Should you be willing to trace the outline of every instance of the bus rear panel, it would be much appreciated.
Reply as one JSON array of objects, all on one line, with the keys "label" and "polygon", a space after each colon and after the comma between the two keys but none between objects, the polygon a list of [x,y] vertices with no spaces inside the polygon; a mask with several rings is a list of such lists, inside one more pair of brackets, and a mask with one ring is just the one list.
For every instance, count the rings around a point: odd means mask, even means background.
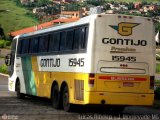
[{"label": "bus rear panel", "polygon": [[95,24],[95,30],[94,49],[92,54],[94,63],[93,69],[95,72],[94,81],[91,90],[92,92],[85,93],[89,96],[89,103],[98,104],[125,105],[153,105],[154,93],[153,89],[154,85],[155,61],[155,50],[154,33],[154,29],[152,20],[147,18],[129,16],[119,15],[98,15]]}]

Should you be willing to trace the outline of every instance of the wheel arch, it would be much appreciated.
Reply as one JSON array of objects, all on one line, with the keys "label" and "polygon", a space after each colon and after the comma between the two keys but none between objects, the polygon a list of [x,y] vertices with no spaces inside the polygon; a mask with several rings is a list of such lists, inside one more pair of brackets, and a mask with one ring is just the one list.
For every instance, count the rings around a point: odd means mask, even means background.
[{"label": "wheel arch", "polygon": [[15,83],[15,91],[18,91],[16,90],[17,86],[17,83],[20,82],[19,76],[18,78],[17,76]]},{"label": "wheel arch", "polygon": [[65,87],[66,85],[68,88],[69,89],[68,85],[66,81],[63,81],[60,88],[60,95],[62,95],[63,90]]},{"label": "wheel arch", "polygon": [[52,96],[52,90],[55,85],[58,85],[58,90],[59,88],[59,86],[57,81],[55,79],[52,84],[51,88],[50,99]]}]

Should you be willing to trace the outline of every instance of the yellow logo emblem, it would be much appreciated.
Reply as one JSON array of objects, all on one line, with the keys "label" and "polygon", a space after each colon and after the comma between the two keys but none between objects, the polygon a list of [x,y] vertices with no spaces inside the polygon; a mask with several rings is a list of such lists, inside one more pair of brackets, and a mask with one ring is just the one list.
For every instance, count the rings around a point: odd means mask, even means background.
[{"label": "yellow logo emblem", "polygon": [[122,22],[117,25],[119,26],[115,26],[111,25],[109,26],[118,31],[118,35],[119,34],[123,36],[127,36],[132,35],[132,29],[140,24],[138,23],[132,23],[126,22]]}]

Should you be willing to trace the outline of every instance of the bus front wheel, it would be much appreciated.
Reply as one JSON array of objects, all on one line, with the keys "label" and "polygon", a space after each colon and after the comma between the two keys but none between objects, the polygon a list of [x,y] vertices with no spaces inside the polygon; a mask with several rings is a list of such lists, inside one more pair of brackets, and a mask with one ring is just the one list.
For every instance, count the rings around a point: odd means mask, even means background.
[{"label": "bus front wheel", "polygon": [[20,83],[19,79],[16,83],[16,88],[17,98],[22,99],[25,97],[24,94],[23,95],[20,91],[21,85],[20,87]]},{"label": "bus front wheel", "polygon": [[54,85],[52,89],[52,106],[56,109],[58,109],[60,106],[60,97],[59,92],[58,85]]},{"label": "bus front wheel", "polygon": [[71,111],[72,106],[73,105],[69,103],[69,91],[67,86],[65,86],[63,90],[63,97],[62,95],[63,99],[62,97],[63,103],[63,107],[64,111],[68,112]]}]

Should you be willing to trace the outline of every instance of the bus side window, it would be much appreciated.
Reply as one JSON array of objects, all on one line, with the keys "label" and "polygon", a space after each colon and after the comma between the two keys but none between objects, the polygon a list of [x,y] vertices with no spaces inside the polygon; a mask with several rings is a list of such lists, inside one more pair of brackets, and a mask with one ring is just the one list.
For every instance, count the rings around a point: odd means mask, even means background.
[{"label": "bus side window", "polygon": [[29,45],[29,39],[24,39],[20,42],[22,42],[21,45],[21,54],[25,54],[28,53]]},{"label": "bus side window", "polygon": [[37,53],[38,51],[38,37],[35,37],[31,39],[30,42],[30,48],[29,53]]},{"label": "bus side window", "polygon": [[82,30],[81,31],[80,33],[81,35],[80,34],[81,37],[80,41],[79,42],[79,49],[85,49],[85,27],[84,27],[80,29]]},{"label": "bus side window", "polygon": [[39,48],[38,52],[47,52],[48,46],[48,37],[49,39],[48,35],[44,35],[46,36],[40,36],[39,41],[39,45],[38,50]]},{"label": "bus side window", "polygon": [[60,44],[60,51],[62,51],[66,50],[66,41],[67,43],[66,38],[66,31],[63,31],[59,34],[61,35]]},{"label": "bus side window", "polygon": [[66,50],[72,50],[73,48],[73,40],[74,30],[71,30],[67,31],[66,44]]},{"label": "bus side window", "polygon": [[84,41],[83,41],[81,46],[83,46],[83,49],[86,49],[87,45],[88,35],[88,27],[85,27],[85,32]]},{"label": "bus side window", "polygon": [[18,46],[17,53],[20,54],[21,54],[22,46],[22,40],[19,40],[18,42]]},{"label": "bus side window", "polygon": [[49,46],[49,52],[54,51],[55,52],[59,51],[60,39],[60,32],[56,32],[50,35]]},{"label": "bus side window", "polygon": [[75,50],[79,50],[79,43],[81,38],[80,35],[80,29],[75,29],[74,36],[74,42],[73,49]]}]

